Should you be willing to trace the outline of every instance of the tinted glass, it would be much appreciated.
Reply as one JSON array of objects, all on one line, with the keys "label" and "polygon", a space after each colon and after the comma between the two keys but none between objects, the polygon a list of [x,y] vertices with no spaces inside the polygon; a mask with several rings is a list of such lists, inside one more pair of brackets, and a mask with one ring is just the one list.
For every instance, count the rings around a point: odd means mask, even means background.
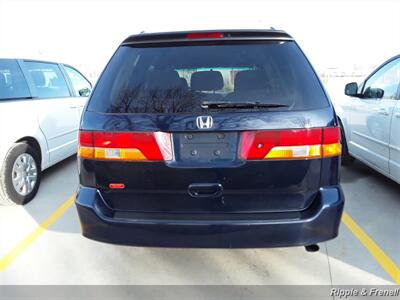
[{"label": "tinted glass", "polygon": [[36,89],[37,96],[40,98],[52,98],[69,97],[70,93],[66,82],[64,78],[58,65],[57,64],[37,62],[25,61],[25,64],[34,85]]},{"label": "tinted glass", "polygon": [[383,90],[383,99],[396,99],[399,86],[400,82],[400,59],[397,59],[390,62],[384,66],[368,79],[365,85],[363,94],[365,98],[376,98],[376,89],[380,89]]},{"label": "tinted glass", "polygon": [[295,42],[269,42],[260,44],[234,44],[160,47],[145,47],[123,46],[119,48],[99,81],[89,103],[89,110],[113,113],[185,113],[207,111],[211,108],[204,108],[204,102],[257,102],[268,104],[282,104],[288,106],[278,110],[300,110],[321,108],[328,105],[326,97],[314,72]]},{"label": "tinted glass", "polygon": [[27,83],[20,68],[18,64],[15,60],[0,60],[0,100],[11,99],[27,98],[31,96]]},{"label": "tinted glass", "polygon": [[65,69],[75,91],[76,95],[81,96],[83,96],[83,91],[87,89],[87,90],[91,91],[91,84],[86,79],[83,75],[73,68],[66,66],[64,66]]}]

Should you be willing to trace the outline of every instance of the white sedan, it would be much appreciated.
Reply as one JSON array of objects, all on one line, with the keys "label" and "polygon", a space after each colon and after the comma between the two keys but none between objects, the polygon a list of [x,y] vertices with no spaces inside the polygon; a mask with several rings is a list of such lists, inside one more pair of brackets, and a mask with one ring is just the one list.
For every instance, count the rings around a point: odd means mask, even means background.
[{"label": "white sedan", "polygon": [[91,83],[76,69],[67,65],[40,61],[13,59],[0,59],[0,204],[24,204],[33,199],[39,188],[41,171],[74,154],[77,150],[77,140],[80,118],[83,108],[92,89]]},{"label": "white sedan", "polygon": [[343,153],[342,160],[342,164],[349,164],[356,158],[400,184],[400,55],[389,60],[376,69],[372,74],[367,77],[359,87],[355,81],[346,85],[345,90],[345,94],[350,97],[346,100],[336,104],[335,107],[342,126]]}]

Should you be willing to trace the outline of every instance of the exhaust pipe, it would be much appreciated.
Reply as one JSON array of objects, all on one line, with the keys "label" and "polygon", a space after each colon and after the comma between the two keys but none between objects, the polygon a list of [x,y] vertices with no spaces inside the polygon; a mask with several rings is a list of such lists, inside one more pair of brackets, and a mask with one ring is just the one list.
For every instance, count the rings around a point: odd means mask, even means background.
[{"label": "exhaust pipe", "polygon": [[320,248],[319,247],[317,244],[310,244],[312,245],[307,245],[305,246],[305,250],[308,252],[318,252]]}]

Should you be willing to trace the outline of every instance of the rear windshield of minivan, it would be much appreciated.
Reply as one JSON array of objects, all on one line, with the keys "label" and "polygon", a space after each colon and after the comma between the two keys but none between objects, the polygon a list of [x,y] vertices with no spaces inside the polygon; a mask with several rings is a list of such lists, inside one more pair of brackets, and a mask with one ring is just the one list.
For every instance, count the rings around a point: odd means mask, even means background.
[{"label": "rear windshield of minivan", "polygon": [[[298,46],[292,41],[272,41],[260,43],[204,45],[172,45],[166,46],[160,44],[156,46],[124,45],[118,49],[100,79],[93,93],[88,107],[89,111],[108,113],[187,113],[227,109],[231,111],[242,111],[244,109],[303,110],[322,108],[328,106],[326,96],[316,75]],[[241,103],[257,103],[257,107],[240,106]],[[220,106],[211,105],[215,103],[224,104]]]}]

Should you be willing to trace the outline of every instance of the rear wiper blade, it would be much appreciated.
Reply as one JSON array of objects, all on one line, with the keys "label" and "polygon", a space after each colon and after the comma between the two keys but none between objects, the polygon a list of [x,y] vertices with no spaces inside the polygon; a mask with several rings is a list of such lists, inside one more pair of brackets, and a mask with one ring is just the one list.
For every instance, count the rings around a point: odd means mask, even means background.
[{"label": "rear wiper blade", "polygon": [[221,109],[226,108],[238,108],[242,109],[253,108],[273,108],[288,107],[288,105],[275,103],[267,103],[250,101],[248,102],[221,102],[204,101],[201,105],[202,108],[208,108],[212,109],[219,108]]}]

